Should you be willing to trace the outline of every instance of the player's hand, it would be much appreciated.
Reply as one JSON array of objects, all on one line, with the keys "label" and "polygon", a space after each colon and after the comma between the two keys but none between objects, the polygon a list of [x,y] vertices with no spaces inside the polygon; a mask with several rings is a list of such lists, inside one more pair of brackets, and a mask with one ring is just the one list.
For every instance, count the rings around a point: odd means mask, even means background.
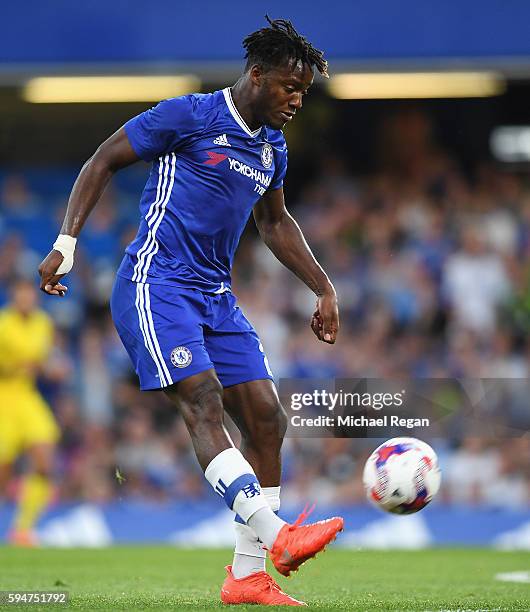
[{"label": "player's hand", "polygon": [[52,250],[39,266],[38,271],[41,277],[40,289],[50,295],[56,295],[63,297],[68,289],[65,285],[61,284],[59,281],[65,274],[56,274],[56,272],[63,260],[63,255],[58,251]]},{"label": "player's hand", "polygon": [[336,292],[332,291],[317,298],[316,310],[313,314],[311,322],[311,328],[319,340],[331,344],[335,343],[339,327],[339,316]]}]

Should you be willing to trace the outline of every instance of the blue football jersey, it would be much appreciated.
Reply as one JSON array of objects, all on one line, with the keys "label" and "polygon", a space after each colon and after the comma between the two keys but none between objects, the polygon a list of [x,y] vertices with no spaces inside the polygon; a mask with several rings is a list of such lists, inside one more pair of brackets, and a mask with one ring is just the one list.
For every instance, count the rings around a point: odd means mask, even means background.
[{"label": "blue football jersey", "polygon": [[193,94],[163,101],[151,109],[135,117],[125,124],[126,133],[133,149],[141,159],[153,163],[140,203],[141,221],[137,235],[128,248],[117,274],[137,282],[174,285],[214,293],[230,290],[230,274],[234,255],[244,228],[255,204],[265,192],[282,187],[287,165],[287,150],[283,132],[265,126],[253,131],[249,129],[232,100],[230,88],[207,94]]}]

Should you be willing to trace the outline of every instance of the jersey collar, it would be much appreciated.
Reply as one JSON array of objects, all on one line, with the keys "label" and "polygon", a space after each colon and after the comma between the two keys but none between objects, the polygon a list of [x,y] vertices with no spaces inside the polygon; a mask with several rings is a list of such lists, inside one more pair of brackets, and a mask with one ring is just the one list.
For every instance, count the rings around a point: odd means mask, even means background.
[{"label": "jersey collar", "polygon": [[249,128],[237,109],[232,98],[230,87],[227,87],[221,91],[223,91],[224,97],[229,110],[234,119],[238,124],[248,135],[252,137],[256,137],[260,132],[262,128],[260,127],[253,131]]}]

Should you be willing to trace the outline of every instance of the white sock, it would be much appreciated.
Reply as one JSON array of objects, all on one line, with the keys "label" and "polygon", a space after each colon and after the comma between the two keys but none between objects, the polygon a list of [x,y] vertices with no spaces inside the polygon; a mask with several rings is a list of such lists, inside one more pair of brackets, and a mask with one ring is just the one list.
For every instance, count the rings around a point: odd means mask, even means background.
[{"label": "white sock", "polygon": [[262,543],[252,529],[247,525],[236,522],[234,524],[235,530],[236,542],[232,567],[232,574],[237,579],[243,578],[253,573],[265,571],[266,557],[266,552]]},{"label": "white sock", "polygon": [[262,508],[257,511],[248,519],[247,524],[253,529],[265,546],[269,549],[271,549],[277,537],[279,532],[286,523],[282,520],[269,508]]},{"label": "white sock", "polygon": [[225,501],[229,508],[235,511],[247,525],[251,527],[266,546],[270,548],[274,542],[278,533],[285,523],[274,514],[261,490],[255,474],[251,466],[238,449],[232,447],[221,452],[210,462],[205,471],[205,476],[215,490]]},{"label": "white sock", "polygon": [[[236,579],[243,578],[253,573],[265,571],[266,567],[266,551],[262,543],[252,528],[247,525],[241,523],[236,520],[235,527],[236,541],[232,569],[232,573]],[[262,492],[274,512],[278,512],[280,505],[280,486],[276,487],[263,487]]]}]

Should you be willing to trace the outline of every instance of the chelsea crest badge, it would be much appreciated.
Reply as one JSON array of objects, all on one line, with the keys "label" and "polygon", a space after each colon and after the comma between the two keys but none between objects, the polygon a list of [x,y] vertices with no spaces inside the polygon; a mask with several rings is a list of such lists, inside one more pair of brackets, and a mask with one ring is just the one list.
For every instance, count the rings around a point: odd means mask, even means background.
[{"label": "chelsea crest badge", "polygon": [[192,361],[192,353],[188,348],[183,346],[179,346],[174,349],[171,353],[170,358],[173,365],[178,368],[183,368],[188,366]]},{"label": "chelsea crest badge", "polygon": [[261,153],[261,158],[264,169],[268,169],[272,166],[273,158],[273,152],[272,147],[269,143],[265,143],[262,148]]}]

